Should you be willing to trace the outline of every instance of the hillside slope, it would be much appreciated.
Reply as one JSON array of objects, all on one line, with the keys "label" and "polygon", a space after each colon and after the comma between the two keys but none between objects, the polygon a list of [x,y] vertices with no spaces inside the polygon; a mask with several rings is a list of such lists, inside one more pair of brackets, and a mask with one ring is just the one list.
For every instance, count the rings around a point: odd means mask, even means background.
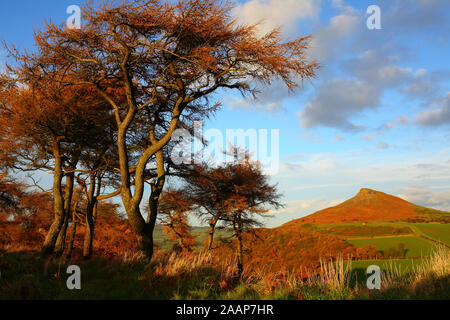
[{"label": "hillside slope", "polygon": [[[356,196],[336,206],[319,211],[307,217],[295,220],[273,229],[258,229],[251,233],[247,233],[244,238],[245,260],[245,265],[254,269],[262,268],[268,270],[278,271],[286,269],[297,272],[311,268],[317,268],[320,264],[320,260],[324,261],[342,255],[345,259],[350,258],[360,260],[387,257],[394,257],[393,250],[397,250],[399,254],[395,253],[395,257],[415,257],[428,252],[433,242],[428,240],[410,228],[411,222],[450,221],[450,213],[421,207],[394,196],[378,191],[363,188]],[[235,255],[235,244],[218,250],[223,254],[230,257]],[[416,225],[430,225],[428,222]],[[402,252],[397,248],[402,245]]]},{"label": "hillside slope", "polygon": [[304,218],[291,221],[285,225],[314,223],[312,224],[334,224],[356,222],[391,221],[403,221],[407,220],[426,221],[447,221],[450,217],[450,213],[421,207],[397,197],[381,192],[364,188],[354,197],[336,206],[319,211]]}]

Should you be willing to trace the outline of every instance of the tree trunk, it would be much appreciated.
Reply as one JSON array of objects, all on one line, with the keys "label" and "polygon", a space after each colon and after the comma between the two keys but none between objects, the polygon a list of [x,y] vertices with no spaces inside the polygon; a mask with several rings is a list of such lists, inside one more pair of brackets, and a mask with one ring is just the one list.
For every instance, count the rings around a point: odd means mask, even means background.
[{"label": "tree trunk", "polygon": [[64,203],[64,199],[62,189],[63,170],[62,167],[62,157],[60,153],[60,141],[57,139],[53,144],[53,152],[55,164],[53,175],[54,175],[53,187],[54,207],[54,218],[51,226],[46,236],[43,246],[41,250],[41,257],[45,258],[53,254],[58,236],[60,232],[63,225],[65,216]]},{"label": "tree trunk", "polygon": [[214,236],[215,228],[219,219],[220,215],[216,215],[213,219],[209,221],[208,241],[208,250],[212,250],[213,242],[214,240]]},{"label": "tree trunk", "polygon": [[55,246],[55,255],[58,257],[62,256],[65,248],[65,243],[67,230],[69,219],[69,214],[71,211],[71,205],[73,193],[74,183],[74,173],[72,172],[66,176],[66,185],[64,195],[64,221],[58,236]]},{"label": "tree trunk", "polygon": [[242,236],[243,228],[241,214],[238,214],[236,223],[234,223],[234,227],[236,235],[237,241],[237,252],[236,250],[237,258],[238,274],[239,280],[242,276],[243,272],[244,259],[243,254],[243,247]]},{"label": "tree trunk", "polygon": [[[83,256],[85,259],[89,259],[92,257],[93,247],[93,243],[95,231],[95,227],[97,216],[97,214],[98,202],[96,201],[93,207],[92,214],[87,213],[86,220],[86,230],[84,242],[83,252]],[[89,213],[89,209],[88,207],[88,211]]]},{"label": "tree trunk", "polygon": [[90,259],[92,255],[92,246],[93,242],[95,225],[94,222],[93,213],[95,204],[90,204],[87,209],[86,216],[86,224],[84,242],[83,253],[83,257],[86,259]]},{"label": "tree trunk", "polygon": [[69,220],[69,216],[66,212],[68,211],[64,210],[64,217],[63,222],[56,241],[55,246],[54,253],[56,257],[58,257],[62,256],[64,249],[67,230]]},{"label": "tree trunk", "polygon": [[73,210],[72,221],[72,225],[71,236],[70,236],[68,248],[66,258],[69,259],[70,259],[74,248],[74,243],[76,235],[77,223],[76,210],[77,209]]},{"label": "tree trunk", "polygon": [[145,224],[143,228],[139,231],[134,231],[136,235],[138,247],[139,252],[147,259],[150,261],[152,259],[154,251],[153,229],[147,224]]},{"label": "tree trunk", "polygon": [[58,235],[61,229],[64,222],[63,215],[63,211],[57,212],[55,210],[55,217],[45,239],[44,244],[41,250],[41,257],[44,258],[48,257],[54,253],[54,250]]},{"label": "tree trunk", "polygon": [[[131,187],[128,154],[126,143],[126,126],[119,123],[118,142],[119,160],[120,166],[121,184],[121,198],[132,230],[136,237],[137,241],[138,249],[146,258],[151,259],[153,255],[153,240],[147,226],[146,222],[142,216],[139,208],[142,198],[144,183],[139,171],[135,184],[135,197],[133,197]],[[138,163],[138,167],[142,172],[147,164],[147,160],[144,164]]]},{"label": "tree trunk", "polygon": [[243,273],[243,251],[242,236],[240,233],[237,238],[238,242],[237,254],[238,260],[238,274],[239,278],[241,278]]},{"label": "tree trunk", "polygon": [[[92,255],[92,248],[94,233],[95,226],[94,215],[94,211],[97,204],[97,198],[96,194],[97,184],[97,179],[96,175],[93,171],[90,175],[90,186],[88,194],[88,201],[86,215],[86,227],[83,250],[83,257],[86,259],[90,259]],[[98,186],[100,190],[101,183],[99,177],[99,181]]]},{"label": "tree trunk", "polygon": [[[133,93],[131,87],[131,78],[125,80],[125,88],[127,92],[129,110],[125,119],[121,122],[119,113],[116,110],[116,119],[118,126],[117,142],[120,168],[121,184],[121,199],[128,217],[129,222],[136,236],[139,249],[150,261],[153,255],[153,234],[154,224],[151,220],[148,224],[140,212],[140,205],[142,201],[145,185],[145,171],[149,160],[156,154],[158,166],[158,173],[160,168],[164,169],[164,164],[163,153],[160,153],[170,140],[174,132],[177,128],[180,116],[187,104],[184,102],[185,96],[179,97],[173,109],[170,124],[168,130],[160,140],[156,141],[154,132],[155,126],[150,131],[150,137],[152,144],[143,153],[137,162],[134,174],[134,195],[131,189],[131,181],[128,152],[126,137],[128,129],[137,111],[136,101],[133,98]],[[123,74],[127,75],[125,70]]]},{"label": "tree trunk", "polygon": [[151,193],[149,199],[149,209],[146,226],[147,234],[150,238],[151,248],[152,246],[150,260],[153,255],[153,249],[154,243],[153,234],[157,219],[158,211],[158,207],[159,199],[164,188],[166,176],[166,170],[165,172],[163,152],[162,150],[157,152],[156,156],[157,164],[157,173],[158,175],[156,183],[153,183],[151,187]]}]

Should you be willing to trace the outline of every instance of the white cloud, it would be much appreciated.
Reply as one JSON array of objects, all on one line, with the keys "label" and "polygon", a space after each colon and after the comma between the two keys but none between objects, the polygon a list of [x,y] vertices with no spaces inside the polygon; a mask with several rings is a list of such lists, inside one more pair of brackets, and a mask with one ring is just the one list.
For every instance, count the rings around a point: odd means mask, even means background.
[{"label": "white cloud", "polygon": [[442,34],[446,36],[448,35],[448,13],[450,9],[450,2],[446,0],[390,0],[384,2],[390,5],[388,6],[383,6],[382,11],[384,8],[383,22],[384,28],[388,29],[395,33],[403,32],[424,33],[429,37],[433,37]]},{"label": "white cloud", "polygon": [[290,215],[292,219],[298,218],[315,212],[329,207],[335,206],[343,201],[339,200],[330,200],[325,197],[319,197],[314,199],[308,200],[300,200],[290,201],[285,204],[285,208],[275,211],[270,212],[276,215],[285,214]]},{"label": "white cloud", "polygon": [[443,82],[450,80],[450,72],[446,70],[429,71],[425,69],[418,69],[415,73],[410,82],[409,85],[401,89],[401,92],[408,96],[423,98],[431,97],[443,89]]},{"label": "white cloud", "polygon": [[450,211],[450,190],[440,191],[433,191],[430,187],[422,185],[412,185],[404,189],[398,196],[412,203],[427,207],[446,211]]},{"label": "white cloud", "polygon": [[375,107],[379,101],[379,93],[377,89],[369,85],[362,82],[349,80],[337,79],[333,79],[325,83],[318,91],[317,96],[312,99],[301,112],[297,114],[300,118],[300,123],[303,128],[311,128],[317,126],[323,126],[343,129],[346,130],[360,130],[361,127],[350,122],[348,118],[366,109]]},{"label": "white cloud", "polygon": [[372,50],[368,50],[356,57],[348,60],[341,67],[346,74],[355,79],[347,79],[337,78],[325,81],[322,86],[318,88],[316,96],[307,104],[303,111],[299,112],[300,121],[302,128],[309,128],[320,126],[335,128],[349,131],[362,130],[361,126],[351,122],[351,118],[357,116],[367,109],[373,109],[379,107],[381,102],[381,97],[386,90],[391,90],[404,85],[408,82],[412,75],[412,69],[400,67],[394,64],[396,61],[396,57],[389,55],[389,53],[383,50],[378,51]]},{"label": "white cloud", "polygon": [[[298,218],[341,202],[333,203],[334,199],[345,200],[355,196],[361,188],[369,188],[395,195],[406,193],[406,188],[412,184],[419,185],[428,185],[433,192],[432,187],[446,186],[450,180],[450,148],[437,151],[433,154],[419,155],[412,157],[403,155],[397,159],[387,156],[383,153],[373,153],[359,149],[330,153],[308,154],[292,162],[282,162],[278,174],[272,177],[274,183],[278,183],[279,189],[284,193],[286,206],[273,220],[268,222],[272,226]],[[430,205],[431,199],[426,203],[413,199],[420,205]]]},{"label": "white cloud", "polygon": [[259,31],[264,34],[279,26],[281,26],[288,33],[295,31],[297,22],[301,19],[317,19],[320,12],[321,4],[321,0],[251,0],[243,4],[239,5],[235,8],[234,14],[239,22],[247,24],[254,24],[264,20],[262,25],[260,26]]},{"label": "white cloud", "polygon": [[377,149],[381,150],[385,150],[390,148],[390,145],[382,141],[380,141],[377,145]]},{"label": "white cloud", "polygon": [[343,49],[348,45],[347,40],[354,34],[357,29],[358,24],[361,24],[361,18],[354,12],[348,12],[331,18],[330,23],[328,26],[318,30],[312,34],[311,48],[310,53],[312,57],[323,63],[328,63],[336,58]]},{"label": "white cloud", "polygon": [[301,139],[303,139],[311,143],[318,143],[326,141],[324,140],[326,139],[322,137],[315,134],[310,131],[305,131],[300,134],[297,136]]},{"label": "white cloud", "polygon": [[361,139],[364,140],[368,141],[372,141],[374,138],[379,137],[386,135],[386,133],[376,132],[375,133],[369,134],[364,135]]},{"label": "white cloud", "polygon": [[417,124],[428,126],[433,126],[450,125],[450,91],[445,96],[437,100],[439,107],[423,111],[417,115],[414,121]]},{"label": "white cloud", "polygon": [[388,50],[379,49],[377,50],[373,49],[364,51],[358,57],[346,61],[343,65],[343,69],[348,74],[375,87],[382,89],[390,88],[391,89],[403,84],[410,79],[412,72],[412,68],[403,68],[395,65],[398,61],[398,57],[391,54]]}]

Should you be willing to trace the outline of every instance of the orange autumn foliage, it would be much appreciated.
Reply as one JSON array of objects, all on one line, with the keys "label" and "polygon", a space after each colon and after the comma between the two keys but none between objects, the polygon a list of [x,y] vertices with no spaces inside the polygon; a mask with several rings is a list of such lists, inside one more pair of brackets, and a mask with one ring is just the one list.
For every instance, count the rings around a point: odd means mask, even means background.
[{"label": "orange autumn foliage", "polygon": [[[0,249],[12,248],[17,249],[39,251],[46,234],[46,231],[52,222],[53,216],[53,200],[49,194],[37,191],[28,191],[23,184],[2,174],[0,178]],[[120,214],[118,205],[108,202],[99,202],[98,217],[96,223],[96,235],[93,246],[96,254],[105,255],[123,256],[125,252],[130,252],[136,249],[135,240],[129,224],[125,218]],[[77,229],[74,257],[81,257],[85,230],[85,225],[81,224]],[[71,234],[71,225],[67,234]]]},{"label": "orange autumn foliage", "polygon": [[195,237],[193,237],[191,233],[192,229],[188,222],[188,214],[192,205],[192,201],[186,197],[186,195],[179,191],[169,190],[162,194],[158,208],[159,210],[159,217],[160,221],[163,226],[163,232],[167,235],[169,235],[169,239],[177,242],[174,246],[175,251],[185,250],[190,251],[195,245]]},{"label": "orange autumn foliage", "polygon": [[45,235],[45,230],[51,224],[53,211],[51,198],[48,194],[37,191],[28,191],[23,184],[6,176],[6,174],[0,174],[0,247],[13,246],[19,246],[24,249],[34,248],[42,243]]},{"label": "orange autumn foliage", "polygon": [[[330,259],[337,259],[340,255],[345,259],[373,259],[381,256],[378,250],[374,246],[357,247],[350,244],[344,240],[334,236],[309,231],[302,228],[286,228],[280,227],[273,229],[258,229],[244,235],[244,247],[246,248],[245,265],[246,270],[261,270],[273,272],[288,271],[300,274],[306,270],[313,271],[320,267],[320,260],[326,261]],[[214,252],[225,259],[234,255],[234,245],[229,246],[222,246]]]}]

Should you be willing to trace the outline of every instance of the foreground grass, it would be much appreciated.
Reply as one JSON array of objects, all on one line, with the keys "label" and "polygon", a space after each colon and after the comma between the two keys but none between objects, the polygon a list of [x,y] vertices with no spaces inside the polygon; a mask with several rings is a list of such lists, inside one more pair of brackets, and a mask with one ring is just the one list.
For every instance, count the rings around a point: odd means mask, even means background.
[{"label": "foreground grass", "polygon": [[[279,299],[283,300],[296,299],[326,300],[333,299],[450,299],[450,251],[443,247],[436,247],[431,254],[430,258],[422,260],[403,271],[393,262],[383,265],[382,290],[370,291],[366,289],[364,281],[356,280],[358,273],[365,265],[358,266],[358,262],[354,262],[356,267],[341,260],[334,262],[323,262],[319,272],[301,278],[289,272],[268,273],[263,270],[247,270],[239,282],[234,276],[236,272],[233,261],[219,261],[208,253],[194,253],[179,255],[159,252],[152,263],[146,263],[137,256],[130,255],[117,259],[97,258],[90,261],[78,261],[68,262],[57,260],[41,260],[35,252],[24,252],[4,251],[0,252],[0,299],[48,299],[52,300],[67,299],[116,299],[197,299],[244,300]],[[82,272],[82,290],[69,291],[66,286],[66,267],[72,264],[80,265]]]}]

